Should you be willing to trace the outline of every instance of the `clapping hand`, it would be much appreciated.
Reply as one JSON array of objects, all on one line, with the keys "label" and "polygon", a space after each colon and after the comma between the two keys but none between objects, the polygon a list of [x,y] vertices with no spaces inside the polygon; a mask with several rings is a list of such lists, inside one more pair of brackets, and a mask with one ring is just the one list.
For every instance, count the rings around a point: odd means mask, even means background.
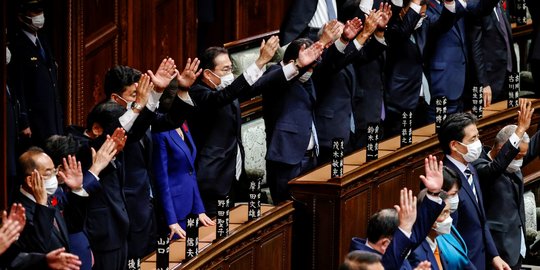
[{"label": "clapping hand", "polygon": [[378,26],[377,24],[378,30],[384,31],[392,15],[392,12],[391,7],[389,3],[382,3],[381,1],[380,6],[378,12],[380,12],[381,16],[379,20],[378,21]]},{"label": "clapping hand", "polygon": [[1,227],[0,228],[0,254],[4,253],[11,245],[13,242],[17,241],[21,231],[23,227],[17,222],[13,220],[8,220],[5,222],[3,222]]},{"label": "clapping hand", "polygon": [[260,49],[260,53],[258,58],[255,62],[258,68],[261,69],[273,58],[277,50],[280,48],[278,36],[272,36],[266,41],[263,39],[261,43]]},{"label": "clapping hand", "polygon": [[443,165],[442,161],[437,162],[436,156],[430,155],[425,159],[424,165],[425,167],[425,176],[421,174],[420,178],[428,190],[433,193],[438,193],[441,191],[443,184]]},{"label": "clapping hand", "polygon": [[326,49],[330,46],[342,35],[344,26],[342,23],[334,19],[324,25],[322,35],[320,38],[319,42],[323,44]]},{"label": "clapping hand", "polygon": [[381,20],[382,13],[383,12],[379,11],[372,10],[366,17],[364,22],[363,24],[363,28],[361,32],[356,38],[357,42],[363,45],[367,40],[377,29],[380,18]]},{"label": "clapping hand", "polygon": [[72,190],[77,190],[81,189],[83,181],[83,175],[82,170],[81,163],[76,160],[75,156],[68,155],[67,159],[63,158],[62,170],[59,170],[58,175],[60,179],[64,181],[67,186]]},{"label": "clapping hand", "polygon": [[429,270],[433,269],[431,267],[431,262],[430,262],[426,260],[427,261],[423,261],[418,264],[416,268],[413,269],[415,270]]},{"label": "clapping hand", "polygon": [[157,87],[156,92],[162,92],[176,76],[178,71],[176,69],[175,61],[171,58],[164,58],[155,74],[150,70],[147,71],[147,73],[150,77],[153,84]]},{"label": "clapping hand", "polygon": [[356,37],[362,28],[362,21],[358,18],[356,17],[352,19],[347,21],[344,27],[342,35],[342,39],[347,42],[351,40]]},{"label": "clapping hand", "polygon": [[78,256],[65,252],[65,248],[60,248],[50,252],[46,256],[47,265],[50,269],[57,270],[76,270],[80,269],[81,263]]},{"label": "clapping hand", "polygon": [[193,85],[197,78],[202,72],[202,69],[198,69],[200,62],[199,58],[195,58],[192,62],[191,58],[188,58],[186,65],[182,73],[181,73],[177,71],[176,70],[178,83],[181,91],[184,89],[187,90]]},{"label": "clapping hand", "polygon": [[8,221],[8,220],[12,220],[18,223],[23,227],[24,227],[26,222],[25,209],[21,204],[14,203],[11,207],[9,214],[4,210],[2,214],[2,223],[4,223]]},{"label": "clapping hand", "polygon": [[122,128],[120,128],[120,127],[116,129],[110,137],[115,143],[117,152],[121,152],[125,146],[127,140],[127,136],[125,135],[126,131]]},{"label": "clapping hand", "polygon": [[297,65],[301,68],[305,67],[312,64],[312,63],[320,57],[323,51],[324,47],[323,43],[319,42],[316,42],[313,44],[308,48],[304,45],[300,48],[297,61]]},{"label": "clapping hand", "polygon": [[412,228],[416,220],[417,213],[416,210],[416,203],[417,197],[412,195],[412,190],[408,190],[407,188],[403,188],[400,192],[400,205],[393,205],[398,214],[399,222],[399,227],[406,232],[410,233],[412,232]]},{"label": "clapping hand", "polygon": [[153,83],[150,80],[150,79],[149,75],[143,74],[142,74],[137,86],[136,91],[136,98],[135,102],[140,105],[144,107],[147,104],[150,92],[154,87]]}]

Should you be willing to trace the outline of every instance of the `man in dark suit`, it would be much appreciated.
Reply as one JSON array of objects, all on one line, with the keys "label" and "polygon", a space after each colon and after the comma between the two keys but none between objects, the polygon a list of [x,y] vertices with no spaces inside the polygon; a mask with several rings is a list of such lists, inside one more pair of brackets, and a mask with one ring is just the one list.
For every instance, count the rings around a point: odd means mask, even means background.
[{"label": "man in dark suit", "polygon": [[486,216],[484,210],[484,205],[482,199],[482,192],[476,170],[471,163],[477,160],[481,154],[482,148],[476,124],[476,119],[471,113],[457,113],[449,116],[443,123],[438,133],[438,138],[442,149],[445,156],[444,161],[444,165],[455,171],[459,174],[462,187],[459,192],[459,206],[457,211],[452,214],[453,222],[462,236],[469,250],[468,256],[477,269],[484,269],[489,268],[490,262],[495,269],[508,269],[508,265],[503,261],[499,255],[486,222]]},{"label": "man in dark suit", "polygon": [[252,85],[263,75],[263,67],[271,60],[279,46],[279,38],[271,37],[268,41],[261,44],[259,58],[238,77],[234,78],[232,72],[232,64],[227,50],[221,47],[211,47],[205,50],[201,58],[201,68],[204,70],[202,76],[188,92],[197,106],[197,111],[187,120],[199,154],[196,158],[196,166],[197,178],[206,213],[210,216],[215,216],[217,209],[217,200],[229,195],[234,199],[233,182],[241,179],[244,166],[244,151],[241,139],[241,125],[240,108],[238,100],[239,96],[252,90]]},{"label": "man in dark suit", "polygon": [[498,251],[502,259],[509,263],[512,269],[520,269],[522,260],[526,256],[525,231],[525,216],[523,195],[524,191],[523,178],[520,168],[537,157],[539,152],[538,141],[539,133],[535,134],[531,140],[525,131],[529,128],[533,110],[530,102],[522,102],[518,117],[518,125],[511,125],[504,127],[496,136],[493,148],[485,146],[481,156],[474,164],[479,176],[487,220],[487,223]]},{"label": "man in dark suit", "polygon": [[540,2],[533,0],[526,0],[526,4],[530,13],[532,18],[533,30],[532,39],[532,43],[529,50],[529,62],[531,65],[531,71],[533,76],[535,88],[535,93],[537,97],[540,96]]},{"label": "man in dark suit", "polygon": [[385,100],[386,104],[385,135],[390,136],[400,134],[401,128],[402,112],[413,112],[413,128],[420,127],[429,123],[427,116],[427,110],[430,100],[429,83],[427,77],[428,73],[424,69],[424,57],[426,48],[431,37],[448,31],[454,25],[455,11],[455,1],[445,1],[441,16],[436,20],[426,16],[427,2],[419,0],[413,0],[397,14],[394,14],[394,22],[390,25],[386,36],[390,45],[387,54],[386,85]]},{"label": "man in dark suit", "polygon": [[285,16],[280,29],[280,41],[282,45],[288,44],[296,39],[306,37],[312,40],[317,40],[319,30],[328,22],[338,17],[339,3],[343,1],[329,0],[294,0],[291,4],[289,9]]},{"label": "man in dark suit", "polygon": [[472,18],[471,26],[468,30],[471,38],[471,50],[473,63],[476,70],[477,78],[477,83],[482,84],[484,94],[491,98],[483,106],[506,99],[508,90],[508,77],[510,73],[517,71],[517,66],[516,56],[513,48],[512,31],[505,12],[503,12],[499,3],[489,15],[482,17],[476,17]]},{"label": "man in dark suit", "polygon": [[59,88],[57,64],[46,39],[39,31],[43,26],[45,19],[43,11],[43,2],[38,0],[24,0],[19,7],[19,12],[18,16],[19,28],[11,33],[15,36],[11,39],[12,59],[8,69],[8,75],[12,91],[17,95],[22,107],[22,120],[19,127],[23,137],[32,140],[27,142],[27,147],[31,145],[42,146],[47,137],[57,134],[63,134],[63,120],[62,99],[63,95]]},{"label": "man in dark suit", "polygon": [[395,209],[383,209],[376,213],[368,220],[367,239],[362,239],[354,237],[351,242],[350,250],[361,250],[376,253],[382,256],[382,260],[383,264],[386,269],[412,269],[409,261],[405,259],[410,252],[420,245],[431,230],[433,224],[445,207],[445,204],[439,195],[442,190],[443,182],[442,165],[435,156],[429,156],[425,161],[425,176],[420,177],[422,181],[427,188],[428,194],[428,199],[419,204],[419,208],[417,213],[417,200],[407,188],[402,189],[400,193],[400,206],[395,206]]}]

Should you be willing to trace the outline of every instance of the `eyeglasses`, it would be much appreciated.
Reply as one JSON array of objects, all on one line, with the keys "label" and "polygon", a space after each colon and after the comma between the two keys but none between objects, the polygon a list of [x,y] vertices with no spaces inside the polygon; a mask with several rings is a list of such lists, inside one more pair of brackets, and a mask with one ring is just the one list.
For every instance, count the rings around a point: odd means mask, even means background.
[{"label": "eyeglasses", "polygon": [[58,169],[56,168],[51,170],[52,169],[46,170],[46,171],[44,175],[42,175],[43,180],[48,180],[52,178],[52,177],[57,175],[58,173]]}]

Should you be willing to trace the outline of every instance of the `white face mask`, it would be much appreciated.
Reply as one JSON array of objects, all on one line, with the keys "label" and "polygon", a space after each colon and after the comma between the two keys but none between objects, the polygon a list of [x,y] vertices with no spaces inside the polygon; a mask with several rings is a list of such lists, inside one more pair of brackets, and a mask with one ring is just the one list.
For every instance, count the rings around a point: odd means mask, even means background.
[{"label": "white face mask", "polygon": [[302,83],[304,83],[309,80],[312,75],[312,72],[308,71],[306,71],[303,75],[299,77],[299,81]]},{"label": "white face mask", "polygon": [[30,24],[26,23],[33,31],[37,31],[42,28],[43,28],[45,21],[45,17],[43,13],[41,14],[33,17],[29,17],[27,16],[25,17],[33,22]]},{"label": "white face mask", "polygon": [[6,48],[6,65],[10,63],[11,57],[11,53],[9,49],[8,48],[7,46]]},{"label": "white face mask", "polygon": [[433,229],[440,235],[443,234],[449,234],[451,231],[452,222],[453,220],[451,216],[449,216],[442,222],[436,222],[436,228]]},{"label": "white face mask", "polygon": [[233,83],[234,79],[234,75],[231,73],[228,74],[221,77],[220,78],[221,82],[216,88],[217,90],[221,90],[227,87]]},{"label": "white face mask", "polygon": [[55,193],[58,187],[58,181],[56,175],[54,175],[49,179],[44,181],[44,185],[47,193],[49,195],[51,195]]},{"label": "white face mask", "polygon": [[459,195],[457,194],[451,197],[448,197],[447,201],[450,206],[450,212],[453,213],[458,209],[459,203]]},{"label": "white face mask", "polygon": [[480,157],[482,150],[482,144],[480,140],[479,139],[474,142],[475,143],[468,144],[466,145],[460,142],[458,142],[462,145],[467,147],[467,153],[465,154],[458,152],[462,155],[466,162],[470,163],[475,161]]},{"label": "white face mask", "polygon": [[518,171],[519,171],[523,164],[523,159],[520,159],[516,160],[512,160],[512,161],[508,166],[506,170],[506,171],[510,173],[514,173]]}]

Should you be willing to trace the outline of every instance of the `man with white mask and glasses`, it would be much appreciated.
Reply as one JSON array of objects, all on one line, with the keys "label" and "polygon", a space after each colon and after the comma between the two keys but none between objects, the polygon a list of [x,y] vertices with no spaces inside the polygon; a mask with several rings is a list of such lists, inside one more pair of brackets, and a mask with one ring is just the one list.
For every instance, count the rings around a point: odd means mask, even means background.
[{"label": "man with white mask and glasses", "polygon": [[476,118],[471,113],[456,113],[449,116],[443,123],[438,133],[439,142],[445,156],[444,161],[444,165],[455,171],[459,176],[462,188],[459,192],[459,206],[457,211],[452,213],[453,223],[461,234],[469,250],[468,256],[473,265],[478,269],[488,269],[490,264],[496,269],[510,269],[507,263],[503,261],[499,255],[487,224],[486,223],[486,218],[478,174],[472,163],[478,159],[482,151],[482,146],[476,125]]},{"label": "man with white mask and glasses", "polygon": [[483,193],[483,202],[488,226],[500,256],[510,265],[511,269],[520,269],[522,261],[526,254],[525,233],[525,216],[523,195],[524,191],[523,176],[520,168],[528,163],[538,156],[539,151],[537,141],[540,133],[536,133],[531,139],[526,132],[530,125],[534,110],[530,101],[521,101],[517,125],[509,125],[502,128],[496,136],[493,147],[485,146],[480,158],[473,163],[477,171]]},{"label": "man with white mask and glasses", "polygon": [[58,83],[58,71],[57,64],[45,36],[40,32],[45,23],[44,4],[42,0],[19,0],[18,5],[18,26],[16,30],[9,32],[14,36],[10,38],[10,47],[12,55],[10,64],[8,68],[8,79],[11,91],[18,96],[21,106],[21,120],[19,124],[20,137],[25,139],[22,151],[31,145],[43,146],[44,142],[49,136],[63,134],[63,116],[62,101],[63,95]]}]

